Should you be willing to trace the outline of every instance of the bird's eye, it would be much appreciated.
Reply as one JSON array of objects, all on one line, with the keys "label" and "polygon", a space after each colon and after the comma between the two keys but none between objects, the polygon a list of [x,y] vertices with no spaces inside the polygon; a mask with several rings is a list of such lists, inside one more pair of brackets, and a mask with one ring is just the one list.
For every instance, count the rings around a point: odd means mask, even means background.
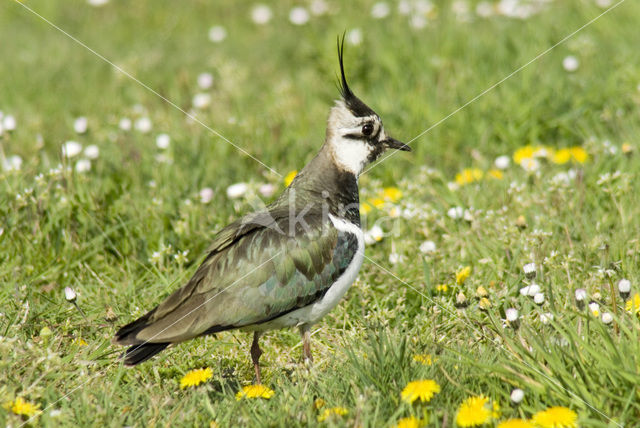
[{"label": "bird's eye", "polygon": [[367,123],[363,125],[362,130],[362,134],[365,136],[370,136],[373,132],[374,128],[372,124],[371,123]]}]

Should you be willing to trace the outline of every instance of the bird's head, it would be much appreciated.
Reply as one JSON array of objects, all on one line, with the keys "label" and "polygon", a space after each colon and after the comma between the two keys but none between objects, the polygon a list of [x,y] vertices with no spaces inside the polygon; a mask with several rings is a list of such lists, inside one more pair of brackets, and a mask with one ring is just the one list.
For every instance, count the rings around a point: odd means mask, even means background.
[{"label": "bird's head", "polygon": [[342,99],[337,100],[335,105],[331,110],[328,121],[326,143],[337,165],[345,170],[350,172],[357,176],[361,173],[365,166],[374,161],[387,149],[394,149],[406,151],[411,151],[409,146],[389,136],[385,131],[380,117],[369,107],[353,94],[347,83],[343,65],[344,38],[338,40],[338,53],[341,75],[339,87]]}]

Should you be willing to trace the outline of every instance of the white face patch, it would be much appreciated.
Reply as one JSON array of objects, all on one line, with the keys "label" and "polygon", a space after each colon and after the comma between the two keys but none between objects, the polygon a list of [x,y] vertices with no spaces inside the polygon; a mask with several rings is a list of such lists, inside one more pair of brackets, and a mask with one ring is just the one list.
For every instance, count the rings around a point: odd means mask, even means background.
[{"label": "white face patch", "polygon": [[362,139],[348,137],[349,135],[354,136],[362,135],[362,126],[366,123],[371,123],[374,128],[371,135],[378,135],[378,140],[385,138],[385,133],[379,118],[374,115],[367,117],[355,117],[342,101],[337,101],[335,106],[332,108],[328,124],[328,142],[335,161],[341,168],[358,176],[369,162],[370,155],[374,149],[370,143]]}]

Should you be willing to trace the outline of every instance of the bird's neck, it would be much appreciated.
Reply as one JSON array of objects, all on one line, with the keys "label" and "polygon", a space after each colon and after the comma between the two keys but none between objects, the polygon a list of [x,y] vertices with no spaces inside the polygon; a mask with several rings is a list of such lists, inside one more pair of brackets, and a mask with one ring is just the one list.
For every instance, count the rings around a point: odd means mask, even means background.
[{"label": "bird's neck", "polygon": [[331,215],[340,217],[360,226],[358,181],[355,174],[341,167],[335,161],[326,143],[319,152],[298,174],[290,186],[280,198],[291,198],[291,192],[295,192],[295,198],[301,202],[308,203],[323,204]]}]

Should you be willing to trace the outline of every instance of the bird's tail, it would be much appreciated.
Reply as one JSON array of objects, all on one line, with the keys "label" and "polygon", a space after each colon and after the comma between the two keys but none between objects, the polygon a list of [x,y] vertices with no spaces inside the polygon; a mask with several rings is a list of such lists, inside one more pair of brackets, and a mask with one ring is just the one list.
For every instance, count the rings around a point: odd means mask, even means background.
[{"label": "bird's tail", "polygon": [[129,347],[122,357],[126,366],[134,366],[147,360],[165,349],[171,343],[141,343],[143,344],[133,345]]},{"label": "bird's tail", "polygon": [[136,338],[136,336],[140,331],[149,326],[149,318],[154,310],[119,329],[114,338],[112,343],[122,345],[131,345],[121,357],[124,359],[124,364],[128,366],[133,366],[141,363],[147,360],[163,350],[172,343],[168,342],[152,343]]}]

